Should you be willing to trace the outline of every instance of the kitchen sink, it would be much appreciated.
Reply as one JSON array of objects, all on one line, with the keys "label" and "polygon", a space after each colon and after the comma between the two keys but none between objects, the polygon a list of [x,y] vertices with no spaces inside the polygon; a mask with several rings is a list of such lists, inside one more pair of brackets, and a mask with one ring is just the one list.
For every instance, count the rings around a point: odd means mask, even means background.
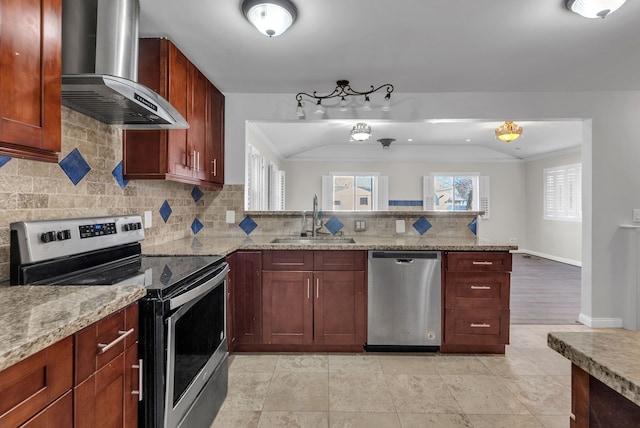
[{"label": "kitchen sink", "polygon": [[321,237],[292,237],[288,238],[277,238],[271,241],[271,243],[282,244],[355,244],[355,240],[352,238],[343,238]]}]

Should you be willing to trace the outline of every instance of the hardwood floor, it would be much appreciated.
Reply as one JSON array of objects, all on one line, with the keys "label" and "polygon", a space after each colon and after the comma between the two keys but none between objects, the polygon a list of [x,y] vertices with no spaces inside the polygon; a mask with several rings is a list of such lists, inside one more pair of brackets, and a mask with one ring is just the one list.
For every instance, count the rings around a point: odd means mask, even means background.
[{"label": "hardwood floor", "polygon": [[581,288],[581,268],[574,266],[526,254],[517,254],[513,255],[513,268],[511,276],[511,324],[573,324],[577,323],[580,310]]}]

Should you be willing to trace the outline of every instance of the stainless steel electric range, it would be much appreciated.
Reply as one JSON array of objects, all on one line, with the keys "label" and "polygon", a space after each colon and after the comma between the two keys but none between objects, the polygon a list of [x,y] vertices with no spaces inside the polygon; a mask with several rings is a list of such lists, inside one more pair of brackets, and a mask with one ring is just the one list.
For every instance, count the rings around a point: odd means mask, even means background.
[{"label": "stainless steel electric range", "polygon": [[147,286],[147,295],[140,302],[140,331],[139,354],[143,363],[143,378],[139,412],[141,427],[209,427],[226,396],[228,379],[226,325],[226,279],[229,268],[223,256],[142,256],[140,243],[144,238],[144,231],[140,215],[106,217],[17,222],[11,224],[10,281],[12,285],[93,285],[138,284]]}]

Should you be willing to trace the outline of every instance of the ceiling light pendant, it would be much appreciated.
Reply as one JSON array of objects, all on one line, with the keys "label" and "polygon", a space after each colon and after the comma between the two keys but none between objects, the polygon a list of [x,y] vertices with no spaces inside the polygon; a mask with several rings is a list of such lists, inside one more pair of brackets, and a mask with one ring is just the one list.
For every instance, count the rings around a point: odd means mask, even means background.
[{"label": "ceiling light pendant", "polygon": [[395,141],[395,139],[391,138],[384,138],[376,140],[381,143],[383,150],[389,150],[390,146],[391,143]]},{"label": "ceiling light pendant", "polygon": [[505,142],[509,143],[520,137],[522,135],[523,129],[514,122],[509,121],[505,121],[502,125],[495,129],[495,133],[496,137]]},{"label": "ceiling light pendant", "polygon": [[604,18],[611,13],[615,11],[623,5],[626,0],[564,0],[566,8],[586,18]]},{"label": "ceiling light pendant", "polygon": [[371,127],[365,123],[360,122],[355,124],[351,131],[351,138],[356,141],[364,141],[368,140],[371,136]]},{"label": "ceiling light pendant", "polygon": [[321,101],[338,97],[340,98],[339,107],[340,111],[347,111],[349,102],[348,97],[351,96],[364,96],[364,102],[362,106],[362,110],[367,111],[371,111],[371,105],[369,95],[383,89],[387,90],[384,98],[384,102],[381,108],[382,111],[390,111],[391,107],[390,98],[394,88],[392,84],[384,84],[376,88],[372,85],[370,90],[366,91],[357,91],[351,88],[348,80],[338,80],[336,88],[330,93],[326,95],[318,95],[315,90],[312,94],[301,92],[296,95],[296,99],[299,105],[304,97],[317,100],[317,105],[320,105]]},{"label": "ceiling light pendant", "polygon": [[318,115],[321,115],[325,113],[325,110],[321,103],[321,100],[318,100],[316,105],[316,109],[314,113]]},{"label": "ceiling light pendant", "polygon": [[280,35],[286,31],[293,23],[296,19],[297,15],[297,10],[294,4],[289,0],[244,0],[242,3],[242,9],[244,14],[250,23],[256,27],[261,33],[269,37],[275,37]]},{"label": "ceiling light pendant", "polygon": [[304,117],[305,115],[304,110],[302,104],[302,102],[298,102],[298,104],[296,110],[296,116],[299,117]]}]

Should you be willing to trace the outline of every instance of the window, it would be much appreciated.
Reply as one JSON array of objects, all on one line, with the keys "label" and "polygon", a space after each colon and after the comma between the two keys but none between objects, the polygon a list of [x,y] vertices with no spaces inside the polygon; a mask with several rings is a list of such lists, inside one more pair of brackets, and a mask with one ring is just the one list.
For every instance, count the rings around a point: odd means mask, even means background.
[{"label": "window", "polygon": [[279,170],[273,162],[268,162],[255,147],[248,145],[247,152],[247,156],[246,193],[246,210],[284,210],[285,200],[285,175],[284,171]]},{"label": "window", "polygon": [[426,210],[447,211],[484,211],[483,219],[488,219],[490,214],[489,209],[489,177],[481,176],[477,173],[434,173],[429,176],[424,176],[423,190],[424,194],[423,208]]},{"label": "window", "polygon": [[581,182],[581,164],[576,164],[544,169],[544,218],[551,220],[567,220],[580,221],[582,217]]},{"label": "window", "polygon": [[334,173],[331,175],[323,176],[323,201],[322,206],[324,210],[339,211],[363,211],[388,210],[388,177],[382,176],[375,174],[362,174]]}]

